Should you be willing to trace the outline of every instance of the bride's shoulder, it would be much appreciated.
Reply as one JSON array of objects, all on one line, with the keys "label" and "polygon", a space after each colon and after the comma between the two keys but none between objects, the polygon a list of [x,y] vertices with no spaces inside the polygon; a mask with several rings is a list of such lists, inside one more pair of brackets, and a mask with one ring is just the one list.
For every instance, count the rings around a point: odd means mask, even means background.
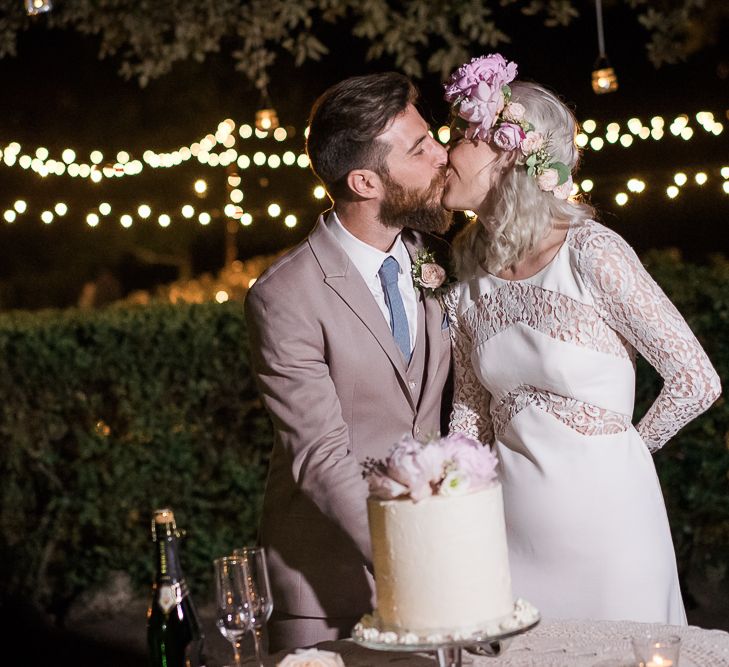
[{"label": "bride's shoulder", "polygon": [[627,246],[626,242],[617,232],[594,220],[590,219],[576,224],[571,227],[568,236],[568,241],[571,247],[580,253],[600,253],[612,247],[618,247]]}]

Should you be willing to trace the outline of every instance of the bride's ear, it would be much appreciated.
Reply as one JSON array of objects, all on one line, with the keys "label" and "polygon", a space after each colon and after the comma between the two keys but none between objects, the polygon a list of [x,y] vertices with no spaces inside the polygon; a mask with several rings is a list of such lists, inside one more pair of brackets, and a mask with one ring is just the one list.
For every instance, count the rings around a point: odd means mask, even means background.
[{"label": "bride's ear", "polygon": [[347,175],[346,182],[348,187],[355,197],[363,199],[373,199],[381,196],[384,192],[384,186],[379,176],[373,171],[366,169],[351,170]]}]

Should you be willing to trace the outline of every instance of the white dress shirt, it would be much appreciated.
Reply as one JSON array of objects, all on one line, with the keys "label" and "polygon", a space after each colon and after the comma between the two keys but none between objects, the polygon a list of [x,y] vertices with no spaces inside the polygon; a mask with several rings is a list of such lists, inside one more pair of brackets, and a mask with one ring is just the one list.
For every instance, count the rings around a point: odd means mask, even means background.
[{"label": "white dress shirt", "polygon": [[385,318],[389,327],[390,323],[390,312],[386,302],[384,292],[378,272],[387,256],[392,256],[399,264],[398,286],[403,302],[408,321],[411,351],[415,346],[417,331],[417,308],[418,296],[412,278],[412,262],[408,251],[399,234],[388,251],[384,252],[362,241],[349,232],[342,224],[334,210],[325,219],[325,224],[341,245],[363,278]]}]

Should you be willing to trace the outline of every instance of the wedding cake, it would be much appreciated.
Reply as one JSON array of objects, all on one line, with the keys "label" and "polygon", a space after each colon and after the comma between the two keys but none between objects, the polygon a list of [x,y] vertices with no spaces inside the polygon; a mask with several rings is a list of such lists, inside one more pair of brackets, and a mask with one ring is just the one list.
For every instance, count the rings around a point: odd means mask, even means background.
[{"label": "wedding cake", "polygon": [[377,608],[372,618],[365,618],[354,631],[366,637],[368,629],[397,637],[406,643],[436,637],[465,637],[511,618],[516,611],[512,595],[501,487],[496,477],[496,459],[487,447],[463,435],[456,434],[424,444],[408,438],[399,442],[385,461],[368,460],[365,464],[365,475],[370,487],[368,510],[377,598]]}]

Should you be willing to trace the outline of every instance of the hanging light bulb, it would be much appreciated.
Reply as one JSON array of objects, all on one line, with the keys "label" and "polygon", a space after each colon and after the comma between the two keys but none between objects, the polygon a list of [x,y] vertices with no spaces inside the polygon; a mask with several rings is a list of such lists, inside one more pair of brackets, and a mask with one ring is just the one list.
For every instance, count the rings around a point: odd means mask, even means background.
[{"label": "hanging light bulb", "polygon": [[274,130],[279,127],[279,122],[276,110],[273,107],[265,85],[261,92],[261,108],[256,112],[255,121],[255,126],[258,131],[267,132]]},{"label": "hanging light bulb", "polygon": [[53,6],[52,0],[24,0],[26,12],[29,16],[33,16],[48,12],[52,10]]},{"label": "hanging light bulb", "polygon": [[601,0],[595,0],[597,23],[597,30],[599,54],[594,66],[592,74],[592,87],[595,94],[603,94],[613,92],[618,89],[618,81],[617,76],[607,57],[605,49],[603,23],[602,6]]}]

